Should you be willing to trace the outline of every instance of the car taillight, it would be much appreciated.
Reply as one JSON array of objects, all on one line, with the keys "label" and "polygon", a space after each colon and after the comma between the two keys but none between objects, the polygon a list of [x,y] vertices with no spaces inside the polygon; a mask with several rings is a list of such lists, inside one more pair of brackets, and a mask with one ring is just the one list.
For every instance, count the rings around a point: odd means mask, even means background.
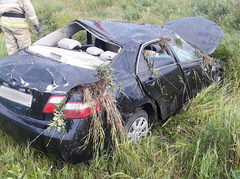
[{"label": "car taillight", "polygon": [[[67,119],[78,119],[90,116],[93,114],[93,104],[86,102],[85,103],[82,101],[71,101],[70,99],[64,107],[64,113]],[[56,104],[58,104],[62,102],[65,97],[66,96],[51,96],[48,100],[45,106],[44,105],[43,113],[54,113],[56,108]],[[98,112],[101,110],[102,110],[103,105],[102,101],[100,104],[95,104],[94,109],[95,107],[95,111]]]}]

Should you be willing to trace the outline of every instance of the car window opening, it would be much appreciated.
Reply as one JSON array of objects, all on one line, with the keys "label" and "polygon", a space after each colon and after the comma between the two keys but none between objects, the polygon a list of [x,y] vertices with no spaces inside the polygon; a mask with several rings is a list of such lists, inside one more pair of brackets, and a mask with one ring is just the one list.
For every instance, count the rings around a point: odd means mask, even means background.
[{"label": "car window opening", "polygon": [[168,55],[165,49],[161,49],[163,48],[157,43],[153,44],[152,44],[145,47],[143,51],[145,61],[148,65],[149,67],[156,68],[162,67],[174,63],[174,61],[170,55]]}]

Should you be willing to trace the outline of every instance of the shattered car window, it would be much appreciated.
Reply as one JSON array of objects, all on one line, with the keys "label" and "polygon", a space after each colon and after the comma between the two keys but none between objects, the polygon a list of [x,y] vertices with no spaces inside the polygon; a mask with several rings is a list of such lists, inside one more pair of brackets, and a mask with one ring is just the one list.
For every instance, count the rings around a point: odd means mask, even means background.
[{"label": "shattered car window", "polygon": [[177,55],[179,59],[180,62],[183,62],[191,60],[195,60],[199,59],[199,53],[195,50],[197,49],[195,49],[184,41],[184,40],[180,38],[177,38],[171,41],[171,46],[172,44],[173,49]]}]

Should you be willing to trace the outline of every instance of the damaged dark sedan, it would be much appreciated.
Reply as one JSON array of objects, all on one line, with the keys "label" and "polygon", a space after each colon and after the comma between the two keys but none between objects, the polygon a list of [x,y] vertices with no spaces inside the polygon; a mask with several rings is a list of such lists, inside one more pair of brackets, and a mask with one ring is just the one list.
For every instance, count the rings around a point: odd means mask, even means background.
[{"label": "damaged dark sedan", "polygon": [[[155,123],[162,123],[181,108],[184,102],[193,97],[204,88],[208,86],[213,82],[218,81],[222,78],[223,70],[219,61],[208,56],[216,49],[224,34],[221,28],[209,20],[199,17],[180,19],[166,23],[161,26],[142,23],[141,24],[98,20],[75,20],[62,28],[51,33],[42,38],[29,47],[9,56],[0,59],[0,130],[14,137],[26,141],[30,141],[32,147],[58,157],[65,161],[74,163],[84,160],[91,153],[87,150],[78,150],[84,143],[89,133],[89,128],[93,114],[91,104],[80,90],[85,84],[97,84],[103,77],[96,72],[103,66],[107,66],[112,75],[115,83],[112,94],[122,118],[122,123],[130,139],[135,140],[146,137],[150,126]],[[64,130],[46,131],[56,115],[56,106],[64,102]],[[104,113],[104,107],[101,101],[95,104],[96,114]],[[114,85],[108,83],[107,88]]]}]

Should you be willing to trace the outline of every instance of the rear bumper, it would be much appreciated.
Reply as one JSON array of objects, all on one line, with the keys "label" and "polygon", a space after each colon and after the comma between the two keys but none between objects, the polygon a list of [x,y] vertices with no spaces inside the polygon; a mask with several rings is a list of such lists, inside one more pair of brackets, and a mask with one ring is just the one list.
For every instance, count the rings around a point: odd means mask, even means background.
[{"label": "rear bumper", "polygon": [[65,162],[76,163],[86,160],[90,158],[92,153],[89,146],[83,151],[79,151],[79,147],[83,145],[89,130],[90,123],[90,119],[79,119],[71,120],[67,121],[68,130],[67,130],[64,135],[62,131],[58,132],[57,130],[53,129],[49,131],[46,130],[50,121],[38,120],[30,117],[17,114],[0,104],[0,130],[13,137],[14,138],[29,142],[31,143],[31,147],[49,154],[57,158],[64,160]]}]

